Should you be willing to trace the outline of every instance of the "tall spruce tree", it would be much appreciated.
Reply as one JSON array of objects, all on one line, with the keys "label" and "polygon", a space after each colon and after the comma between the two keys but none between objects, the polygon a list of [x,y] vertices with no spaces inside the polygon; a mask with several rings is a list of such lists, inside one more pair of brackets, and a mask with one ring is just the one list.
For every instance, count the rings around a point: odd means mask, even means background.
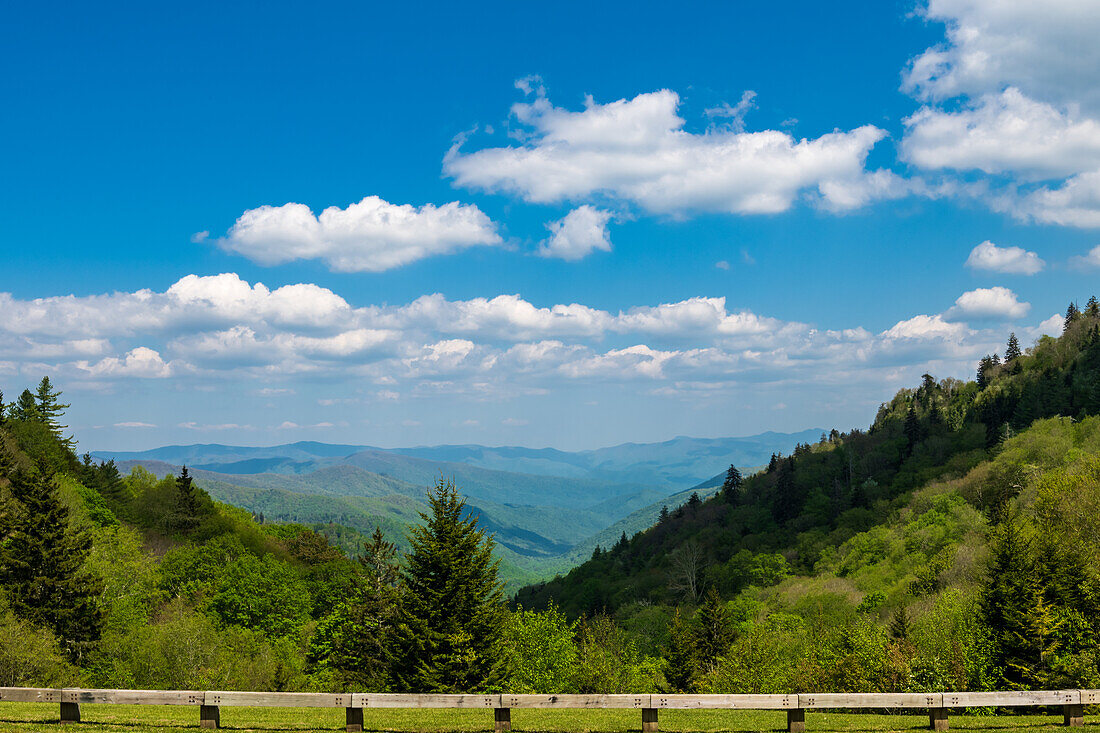
[{"label": "tall spruce tree", "polygon": [[725,656],[736,637],[736,628],[728,606],[713,585],[705,594],[703,603],[697,611],[695,619],[696,654],[698,666],[705,669],[716,663],[718,659]]},{"label": "tall spruce tree", "polygon": [[1064,334],[1073,323],[1077,321],[1080,316],[1080,312],[1075,302],[1070,302],[1067,309],[1064,319]]},{"label": "tall spruce tree", "polygon": [[741,492],[744,482],[742,475],[735,465],[731,464],[729,467],[722,487],[723,497],[726,502],[735,504],[739,501]]},{"label": "tall spruce tree", "polygon": [[11,406],[10,415],[13,420],[24,421],[41,421],[41,415],[38,408],[38,404],[34,394],[29,389],[25,389]]},{"label": "tall spruce tree", "polygon": [[62,393],[60,390],[55,390],[53,385],[48,376],[44,376],[40,382],[35,394],[39,419],[44,422],[53,436],[68,447],[72,446],[74,442],[72,438],[64,438],[63,431],[69,426],[60,424],[60,419],[71,405],[61,403],[59,399]]},{"label": "tall spruce tree", "polygon": [[193,479],[186,466],[182,466],[180,475],[176,477],[176,498],[174,510],[167,518],[170,530],[186,534],[195,529],[200,522],[202,506],[198,487],[194,486]]},{"label": "tall spruce tree", "polygon": [[502,584],[498,578],[499,561],[493,558],[494,540],[479,529],[477,516],[464,517],[466,507],[453,482],[441,478],[428,496],[431,514],[421,513],[423,523],[412,530],[408,538],[412,549],[407,555],[403,576],[407,590],[407,628],[404,658],[398,669],[398,678],[404,689],[434,692],[469,692],[486,690],[500,683],[504,673],[499,647],[503,620],[506,610]]},{"label": "tall spruce tree", "polygon": [[1100,302],[1094,294],[1088,301],[1084,313],[1091,318],[1100,318]]},{"label": "tall spruce tree", "polygon": [[79,661],[100,637],[104,617],[97,601],[102,589],[100,581],[84,571],[84,564],[92,548],[89,535],[70,526],[68,510],[58,495],[51,479],[40,473],[32,474],[16,468],[8,471],[9,488],[16,505],[12,531],[0,548],[0,586],[6,587],[12,609],[20,616],[52,629],[72,660]]},{"label": "tall spruce tree", "polygon": [[669,625],[670,636],[668,645],[664,652],[666,663],[666,679],[675,692],[690,692],[693,688],[692,681],[695,674],[696,658],[696,646],[694,630],[690,622],[684,619],[678,606]]},{"label": "tall spruce tree", "polygon": [[1011,333],[1007,343],[1004,360],[1006,364],[1017,359],[1021,356],[1021,352],[1018,340],[1014,332]]}]

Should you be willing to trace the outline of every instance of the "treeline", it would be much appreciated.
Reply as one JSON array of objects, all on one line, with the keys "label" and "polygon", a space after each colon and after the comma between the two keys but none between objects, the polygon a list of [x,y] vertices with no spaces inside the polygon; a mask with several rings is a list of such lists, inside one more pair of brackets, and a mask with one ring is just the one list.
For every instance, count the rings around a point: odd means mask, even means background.
[{"label": "treeline", "polygon": [[[696,498],[662,515],[656,525],[603,551],[562,577],[522,589],[516,599],[526,608],[560,607],[570,619],[608,613],[629,631],[649,640],[647,651],[665,657],[667,684],[680,690],[727,691],[989,689],[993,687],[1071,686],[1098,683],[1097,566],[1087,546],[1067,539],[1086,531],[1070,510],[1052,517],[1048,503],[1035,505],[1030,490],[1054,478],[1043,473],[1100,452],[1095,436],[1100,403],[1100,310],[1094,297],[1083,310],[1070,306],[1061,338],[1043,337],[1025,353],[1010,335],[1004,357],[989,355],[979,363],[979,383],[925,376],[917,388],[903,390],[881,407],[870,429],[825,434],[816,445],[799,445],[790,456],[775,455],[765,470],[744,479],[732,466],[722,492],[706,502]],[[1089,501],[1100,499],[1100,485],[1094,477],[1079,480],[1078,492]],[[1069,418],[1070,427],[1043,418]]]}]

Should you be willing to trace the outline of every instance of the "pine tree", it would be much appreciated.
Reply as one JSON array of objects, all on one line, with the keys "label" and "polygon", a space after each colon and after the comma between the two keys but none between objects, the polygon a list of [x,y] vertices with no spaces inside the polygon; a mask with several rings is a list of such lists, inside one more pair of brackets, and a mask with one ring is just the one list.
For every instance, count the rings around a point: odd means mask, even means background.
[{"label": "pine tree", "polygon": [[10,413],[13,420],[22,421],[32,421],[41,420],[37,402],[34,395],[29,389],[25,389],[20,395],[16,402],[12,404]]},{"label": "pine tree", "polygon": [[1006,348],[1004,360],[1006,364],[1017,359],[1021,356],[1021,351],[1019,346],[1019,342],[1014,332],[1010,334],[1010,335]]},{"label": "pine tree", "polygon": [[1073,323],[1077,321],[1080,316],[1080,312],[1075,302],[1070,302],[1067,308],[1064,320],[1064,329],[1063,333],[1065,333]]},{"label": "pine tree", "polygon": [[729,608],[716,589],[712,586],[705,595],[703,603],[696,613],[696,651],[699,667],[706,668],[716,663],[718,659],[726,655],[736,636],[736,628]]},{"label": "pine tree", "polygon": [[660,511],[658,522],[662,524],[668,521],[670,513],[667,505],[663,505]]},{"label": "pine tree", "polygon": [[83,566],[91,550],[91,537],[70,527],[68,511],[49,478],[41,474],[31,475],[18,469],[7,471],[11,493],[17,505],[13,530],[0,549],[0,586],[6,587],[12,609],[20,616],[52,629],[72,660],[79,661],[100,636],[103,620],[98,598],[102,590],[101,582],[84,571]]},{"label": "pine tree", "polygon": [[193,478],[189,473],[187,467],[183,465],[180,475],[176,477],[176,500],[173,513],[168,516],[169,529],[186,534],[195,529],[201,520],[201,504],[198,487],[193,486]]},{"label": "pine tree", "polygon": [[912,405],[911,404],[907,411],[904,428],[904,432],[907,440],[907,445],[906,450],[910,454],[923,437],[923,429],[919,419]]},{"label": "pine tree", "polygon": [[664,655],[667,664],[666,671],[666,679],[675,692],[687,692],[692,690],[692,681],[695,674],[696,658],[696,647],[695,636],[691,624],[684,619],[678,606],[669,626],[670,635],[669,643],[665,650]]},{"label": "pine tree", "polygon": [[396,546],[386,540],[377,526],[358,560],[360,568],[358,582],[349,599],[326,620],[321,638],[332,637],[327,651],[320,645],[311,651],[315,662],[325,655],[345,685],[373,692],[384,692],[392,689],[401,622],[403,595]]},{"label": "pine tree", "polygon": [[734,504],[739,501],[742,488],[744,483],[742,475],[735,465],[731,464],[729,467],[722,487],[723,497],[726,502]]},{"label": "pine tree", "polygon": [[986,354],[979,362],[977,369],[977,375],[976,380],[979,390],[983,390],[989,383],[992,369],[994,365],[993,358]]},{"label": "pine tree", "polygon": [[477,528],[477,516],[463,518],[466,503],[460,498],[453,481],[440,480],[428,497],[432,514],[420,514],[425,523],[414,528],[408,537],[411,548],[403,575],[407,590],[407,648],[399,674],[404,687],[417,691],[456,692],[485,690],[499,683],[503,672],[498,648],[505,609],[502,583],[498,579],[499,560],[493,558],[494,540]]},{"label": "pine tree", "polygon": [[909,639],[911,631],[911,623],[906,608],[903,606],[897,609],[893,615],[889,627],[889,635],[895,640],[900,641],[904,641]]},{"label": "pine tree", "polygon": [[987,580],[981,598],[982,617],[992,634],[995,665],[1003,670],[1004,683],[1011,688],[1021,689],[1032,683],[1030,668],[1034,655],[1032,636],[1032,615],[1041,597],[1041,589],[1036,585],[1033,543],[1027,535],[1020,519],[1013,513],[1008,513],[994,530],[991,543]]},{"label": "pine tree", "polygon": [[65,439],[62,432],[69,426],[60,424],[60,419],[71,405],[60,403],[59,398],[63,392],[55,389],[48,376],[44,376],[39,384],[35,395],[36,399],[39,418],[46,424],[53,436],[67,446],[71,446],[74,442],[72,438]]},{"label": "pine tree", "polygon": [[1089,298],[1084,313],[1091,318],[1100,318],[1100,303],[1095,295],[1094,295]]}]

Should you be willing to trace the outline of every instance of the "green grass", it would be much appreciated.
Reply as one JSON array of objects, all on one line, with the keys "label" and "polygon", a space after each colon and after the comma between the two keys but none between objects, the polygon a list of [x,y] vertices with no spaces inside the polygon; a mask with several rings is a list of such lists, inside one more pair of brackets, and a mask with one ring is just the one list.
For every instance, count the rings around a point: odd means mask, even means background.
[{"label": "green grass", "polygon": [[[91,733],[168,733],[198,730],[198,708],[190,706],[81,705],[82,724],[74,730],[86,729]],[[636,710],[521,710],[512,710],[513,730],[523,733],[626,733],[640,730],[640,712]],[[424,710],[364,710],[364,729],[372,731],[399,731],[407,733],[452,733],[493,730],[493,716],[489,710],[428,709]],[[343,709],[221,708],[221,728],[236,731],[336,731],[345,729]],[[660,714],[660,729],[669,733],[779,731],[786,730],[785,713],[774,711],[663,710]],[[870,733],[927,730],[928,718],[923,714],[884,715],[811,712],[806,715],[807,731],[846,731]],[[1055,716],[998,716],[953,715],[950,721],[952,730],[989,731],[999,733],[1014,731],[1036,732],[1061,728],[1061,715]],[[0,731],[26,732],[57,731],[59,705],[35,703],[0,703]],[[1086,725],[1100,724],[1086,718]]]}]

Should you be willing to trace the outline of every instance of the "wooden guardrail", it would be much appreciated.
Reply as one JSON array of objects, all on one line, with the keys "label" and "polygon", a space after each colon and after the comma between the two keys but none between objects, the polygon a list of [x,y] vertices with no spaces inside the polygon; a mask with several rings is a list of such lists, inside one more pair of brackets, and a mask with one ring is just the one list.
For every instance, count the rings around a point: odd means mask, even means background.
[{"label": "wooden guardrail", "polygon": [[345,708],[347,732],[362,730],[364,708],[480,708],[493,710],[496,733],[511,731],[511,709],[590,709],[633,708],[641,711],[643,733],[657,733],[660,709],[786,710],[788,733],[804,733],[806,711],[830,709],[928,709],[931,730],[947,731],[949,710],[976,707],[1062,707],[1065,726],[1084,726],[1084,705],[1100,704],[1100,690],[914,693],[874,693],[762,695],[733,694],[729,695],[578,695],[572,694],[550,695],[508,694],[477,695],[350,693],[345,694],[217,691],[175,691],[54,688],[0,688],[0,702],[31,702],[60,704],[60,723],[80,723],[80,704],[183,705],[198,706],[201,728],[219,728],[221,706],[315,708]]}]

